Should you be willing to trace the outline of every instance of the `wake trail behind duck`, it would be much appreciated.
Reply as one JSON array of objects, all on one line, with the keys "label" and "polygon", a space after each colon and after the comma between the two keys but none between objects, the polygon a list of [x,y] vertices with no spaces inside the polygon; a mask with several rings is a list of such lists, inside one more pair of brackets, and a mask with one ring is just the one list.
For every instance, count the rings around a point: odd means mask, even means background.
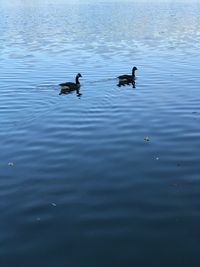
[{"label": "wake trail behind duck", "polygon": [[91,81],[90,84],[92,84],[104,82],[115,80],[117,79],[115,78],[104,78],[106,79],[102,79]]}]

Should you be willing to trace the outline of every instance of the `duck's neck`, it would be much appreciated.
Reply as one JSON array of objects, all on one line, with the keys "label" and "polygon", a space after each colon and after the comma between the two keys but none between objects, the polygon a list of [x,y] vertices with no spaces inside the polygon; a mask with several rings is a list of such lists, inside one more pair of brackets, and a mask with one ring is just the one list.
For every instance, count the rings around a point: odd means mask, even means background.
[{"label": "duck's neck", "polygon": [[135,77],[135,70],[132,70],[132,77]]},{"label": "duck's neck", "polygon": [[76,80],[75,78],[76,84],[80,84],[79,80],[79,76],[76,76]]}]

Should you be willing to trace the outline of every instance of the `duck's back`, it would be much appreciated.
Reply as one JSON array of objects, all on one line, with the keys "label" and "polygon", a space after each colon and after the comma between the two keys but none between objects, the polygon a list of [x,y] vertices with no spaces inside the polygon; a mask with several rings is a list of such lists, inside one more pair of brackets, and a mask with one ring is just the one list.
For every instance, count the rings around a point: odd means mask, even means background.
[{"label": "duck's back", "polygon": [[117,77],[119,78],[117,79],[124,80],[126,79],[129,80],[133,78],[132,75],[121,75]]},{"label": "duck's back", "polygon": [[58,85],[62,86],[76,86],[76,84],[72,82],[65,82]]}]

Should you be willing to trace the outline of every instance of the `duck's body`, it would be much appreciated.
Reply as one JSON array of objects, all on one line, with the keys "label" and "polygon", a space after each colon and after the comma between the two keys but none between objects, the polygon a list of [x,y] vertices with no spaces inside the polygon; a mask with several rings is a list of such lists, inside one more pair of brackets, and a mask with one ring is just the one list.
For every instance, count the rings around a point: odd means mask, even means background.
[{"label": "duck's body", "polygon": [[[122,75],[117,77],[119,78],[117,79],[122,80],[129,80],[133,79],[133,76],[131,75]],[[134,77],[135,77],[135,76],[134,75]]]},{"label": "duck's body", "polygon": [[60,85],[62,88],[63,90],[64,88],[70,90],[75,90],[80,88],[80,83],[78,84],[71,82],[67,82],[65,83],[61,83]]},{"label": "duck's body", "polygon": [[135,67],[133,67],[132,71],[132,75],[126,75],[128,74],[118,76],[117,78],[120,80],[129,81],[131,82],[132,81],[135,79],[135,71],[138,69]]},{"label": "duck's body", "polygon": [[65,94],[75,90],[77,90],[81,87],[80,86],[79,78],[83,76],[79,73],[78,73],[75,78],[75,83],[71,82],[67,82],[59,84],[61,87],[60,95],[61,94]]}]

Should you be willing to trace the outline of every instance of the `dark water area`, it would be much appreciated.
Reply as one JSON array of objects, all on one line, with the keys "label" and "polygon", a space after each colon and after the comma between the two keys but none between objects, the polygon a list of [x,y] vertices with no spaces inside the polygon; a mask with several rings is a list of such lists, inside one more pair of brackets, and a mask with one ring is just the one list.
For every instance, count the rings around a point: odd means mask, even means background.
[{"label": "dark water area", "polygon": [[[175,267],[198,266],[200,237],[200,167],[199,163],[200,157],[199,147],[200,143],[200,63],[200,3],[151,3],[121,2],[115,3],[82,3],[70,4],[63,0],[56,1],[20,1],[16,0],[11,3],[0,2],[0,120],[1,124],[0,137],[0,266],[5,267],[91,267],[122,266]],[[59,82],[72,81],[78,72],[82,73],[80,97],[74,92],[67,95],[59,95]],[[135,89],[130,86],[117,86],[117,75],[130,73],[133,66],[138,67]]]}]

